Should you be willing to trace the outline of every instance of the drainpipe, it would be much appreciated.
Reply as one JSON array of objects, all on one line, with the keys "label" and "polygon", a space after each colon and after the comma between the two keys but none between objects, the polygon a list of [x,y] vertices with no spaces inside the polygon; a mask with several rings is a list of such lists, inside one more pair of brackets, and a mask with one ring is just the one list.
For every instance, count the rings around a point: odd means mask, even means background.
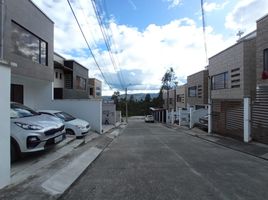
[{"label": "drainpipe", "polygon": [[5,13],[4,7],[5,3],[4,5],[4,0],[0,0],[0,17],[1,15],[0,22],[0,58],[2,61],[4,57],[3,55],[4,53],[3,54],[4,46],[4,19],[5,15],[4,11]]}]

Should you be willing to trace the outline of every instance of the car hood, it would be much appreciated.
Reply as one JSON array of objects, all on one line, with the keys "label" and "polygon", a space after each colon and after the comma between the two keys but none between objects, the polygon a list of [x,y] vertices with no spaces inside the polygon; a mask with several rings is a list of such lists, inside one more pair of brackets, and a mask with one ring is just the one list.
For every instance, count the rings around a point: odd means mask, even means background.
[{"label": "car hood", "polygon": [[61,120],[55,117],[49,115],[43,114],[39,115],[35,115],[35,116],[21,118],[11,119],[11,122],[18,122],[28,124],[34,125],[38,125],[42,127],[46,128],[50,127],[57,128],[61,127],[63,124]]},{"label": "car hood", "polygon": [[76,118],[76,119],[66,122],[68,124],[70,124],[76,126],[81,126],[85,127],[90,124],[86,121],[81,119]]}]

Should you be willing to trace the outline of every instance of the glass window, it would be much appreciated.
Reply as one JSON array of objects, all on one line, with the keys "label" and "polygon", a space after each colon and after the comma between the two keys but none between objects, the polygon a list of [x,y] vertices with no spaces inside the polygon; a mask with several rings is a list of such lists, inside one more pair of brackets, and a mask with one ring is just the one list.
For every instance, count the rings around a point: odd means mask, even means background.
[{"label": "glass window", "polygon": [[23,105],[17,104],[13,103],[15,104],[11,104],[10,115],[11,118],[21,118],[34,116],[39,114],[38,113],[31,109]]},{"label": "glass window", "polygon": [[47,65],[47,43],[43,41],[25,29],[14,22],[12,22],[11,29],[12,27],[11,38],[11,52],[24,57],[33,61],[34,62],[39,63],[45,65]]},{"label": "glass window", "polygon": [[226,89],[227,87],[227,82],[228,78],[227,77],[228,73],[226,72],[213,76],[212,77],[212,81],[211,86],[212,84],[212,90],[222,89]]},{"label": "glass window", "polygon": [[197,89],[196,91],[197,87],[195,86],[191,87],[189,87],[188,90],[188,96],[191,97],[196,97],[197,95]]},{"label": "glass window", "polygon": [[181,96],[179,95],[177,95],[177,102],[181,102],[182,100]]},{"label": "glass window", "polygon": [[268,49],[265,49],[264,52],[264,61],[263,59],[264,65],[264,70],[262,71],[268,71]]},{"label": "glass window", "polygon": [[56,116],[61,119],[67,122],[70,121],[75,120],[73,119],[77,119],[75,117],[71,116],[71,115],[64,112],[59,112],[54,114],[56,115]]},{"label": "glass window", "polygon": [[86,79],[85,79],[81,77],[77,76],[76,79],[76,89],[85,90],[86,90]]}]

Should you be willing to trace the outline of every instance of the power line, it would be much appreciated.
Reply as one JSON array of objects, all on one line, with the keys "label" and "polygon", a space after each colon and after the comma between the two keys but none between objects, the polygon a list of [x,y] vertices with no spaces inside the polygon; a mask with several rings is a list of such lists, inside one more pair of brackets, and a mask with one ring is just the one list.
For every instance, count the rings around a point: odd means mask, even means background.
[{"label": "power line", "polygon": [[95,0],[91,0],[92,5],[98,22],[101,32],[103,36],[104,42],[109,54],[111,61],[112,64],[116,73],[117,77],[122,88],[123,89],[124,89],[123,85],[122,80],[119,73],[117,73],[117,65],[115,61],[114,56],[113,56],[110,44],[110,41],[105,28],[103,26],[104,23],[103,23],[100,12],[97,7]]},{"label": "power line", "polygon": [[205,16],[203,4],[203,0],[201,0],[201,5],[202,19],[203,30],[204,44],[205,52],[206,60],[206,64],[208,63],[208,59],[207,48],[206,33],[206,29]]},{"label": "power line", "polygon": [[71,4],[69,0],[67,0],[68,3],[74,17],[77,23],[82,34],[85,41],[92,56],[94,60],[94,61],[98,68],[101,73],[102,76],[107,85],[110,87],[111,90],[112,88],[106,79],[98,63],[88,42],[83,31],[79,22],[76,16]]},{"label": "power line", "polygon": [[[119,76],[121,76],[121,78],[124,84],[124,86],[126,86],[126,82],[123,75],[121,70],[120,67],[120,63],[118,58],[115,53],[115,57],[117,61],[119,70]],[[105,13],[109,16],[107,6],[105,2],[105,0],[100,1],[101,4],[103,9],[104,9],[104,13]],[[113,37],[112,36],[110,41],[111,45],[113,42],[115,50],[117,53],[118,51],[118,49]],[[115,34],[113,32],[109,25],[105,24],[107,27],[107,28],[108,32],[110,29],[110,34],[111,36]],[[116,29],[118,33],[119,33],[117,29]],[[107,18],[109,19],[109,17]]]},{"label": "power line", "polygon": [[[84,10],[82,6],[81,5],[80,1],[77,1],[79,6],[79,9],[81,9],[86,23],[91,34],[92,41],[95,47],[97,47],[98,46],[96,40],[95,36],[91,30],[90,26],[91,26],[88,20],[88,19],[87,15],[86,15]],[[111,74],[107,73],[106,72],[106,76],[112,86],[114,84],[111,84],[117,82],[115,81],[113,76]],[[107,65],[106,60],[104,59],[102,59],[98,62],[101,63],[103,65]],[[101,55],[99,54],[98,54],[99,56]]]}]

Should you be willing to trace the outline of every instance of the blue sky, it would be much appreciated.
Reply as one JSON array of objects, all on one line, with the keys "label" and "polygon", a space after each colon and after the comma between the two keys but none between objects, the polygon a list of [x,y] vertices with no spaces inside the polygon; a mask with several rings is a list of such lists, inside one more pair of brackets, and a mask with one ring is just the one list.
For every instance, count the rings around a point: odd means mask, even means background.
[{"label": "blue sky", "polygon": [[[91,56],[84,40],[73,17],[67,2],[63,0],[33,0],[54,22],[54,47],[56,52],[67,58],[74,59],[89,69],[89,76],[98,78],[103,81],[103,95],[110,95],[117,90],[123,92],[123,88],[128,87],[129,93],[144,92],[158,92],[161,84],[161,79],[168,67],[173,67],[177,75],[179,84],[184,84],[187,76],[204,69],[207,64],[205,58],[203,34],[202,29],[200,0],[96,0],[97,4],[105,15],[108,36],[112,42],[111,47],[111,54],[114,58],[116,65],[112,65],[109,53],[105,47],[104,42],[91,2],[87,0],[72,0],[71,2],[82,28],[107,81],[112,88],[105,84],[102,77]],[[248,33],[256,28],[256,20],[268,13],[268,0],[204,0],[204,6],[206,22],[206,32],[208,55],[210,57],[234,44],[238,38],[236,34],[239,30]]]}]

